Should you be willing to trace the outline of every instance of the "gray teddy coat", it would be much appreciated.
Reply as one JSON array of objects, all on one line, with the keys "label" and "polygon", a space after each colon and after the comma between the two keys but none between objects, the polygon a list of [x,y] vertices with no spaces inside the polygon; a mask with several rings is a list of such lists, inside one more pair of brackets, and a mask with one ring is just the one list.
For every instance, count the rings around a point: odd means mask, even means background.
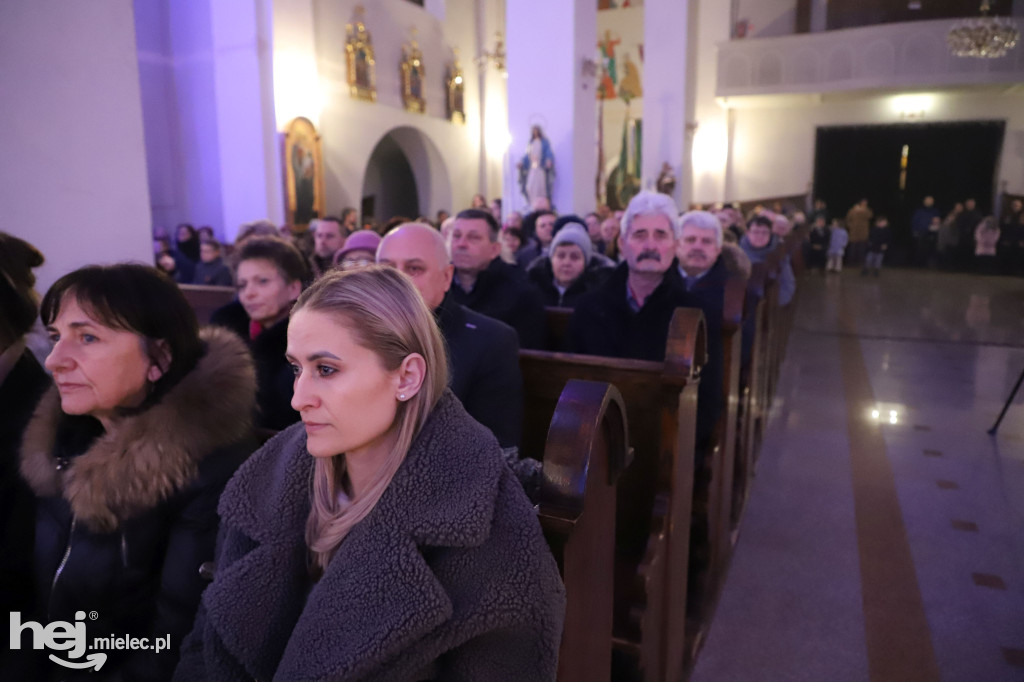
[{"label": "gray teddy coat", "polygon": [[454,680],[554,680],[565,607],[564,588],[534,512],[489,431],[470,418],[456,398],[446,390],[375,509],[347,535],[318,583],[310,584],[304,529],[310,506],[310,484],[313,461],[301,423],[286,429],[252,456],[229,483],[221,499],[222,532],[214,580],[204,593],[194,629],[184,643],[176,680]]}]

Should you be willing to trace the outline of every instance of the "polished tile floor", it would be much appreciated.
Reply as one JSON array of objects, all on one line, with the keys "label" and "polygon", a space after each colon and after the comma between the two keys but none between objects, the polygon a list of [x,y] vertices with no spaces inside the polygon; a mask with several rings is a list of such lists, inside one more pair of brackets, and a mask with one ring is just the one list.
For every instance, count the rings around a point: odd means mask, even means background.
[{"label": "polished tile floor", "polygon": [[908,680],[1024,681],[1024,389],[1018,396],[996,437],[986,434],[1024,367],[1024,280],[890,270],[877,279],[856,274],[806,277],[777,395],[736,550],[711,630],[692,677],[697,682]]}]

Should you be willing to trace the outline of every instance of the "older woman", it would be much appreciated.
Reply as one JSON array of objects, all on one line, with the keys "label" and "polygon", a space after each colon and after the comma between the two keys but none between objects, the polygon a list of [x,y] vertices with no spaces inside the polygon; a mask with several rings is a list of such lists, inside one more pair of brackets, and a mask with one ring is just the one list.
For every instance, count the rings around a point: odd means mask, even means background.
[{"label": "older woman", "polygon": [[[228,479],[253,448],[250,425],[256,376],[244,344],[227,331],[200,331],[194,314],[176,285],[153,268],[131,264],[86,267],[59,278],[42,300],[42,317],[54,347],[44,363],[56,384],[45,394],[24,434],[20,471],[36,497],[34,546],[23,549],[34,557],[34,609],[21,620],[80,622],[89,613],[84,625],[91,644],[94,637],[170,638],[168,650],[105,650],[104,679],[168,679],[173,671],[182,639],[191,626],[204,584],[198,570],[213,557],[217,527],[216,502]],[[49,651],[80,665],[85,652]],[[32,632],[22,631],[22,650],[31,647]],[[47,679],[52,675],[39,670],[32,679]],[[52,672],[67,675],[67,669],[54,667]]]},{"label": "older woman", "polygon": [[535,261],[527,271],[528,278],[541,293],[547,306],[572,308],[580,297],[600,286],[613,270],[607,259],[599,262],[598,256],[593,253],[592,244],[586,229],[582,224],[570,223],[561,228],[552,240],[550,254]]},{"label": "older woman", "polygon": [[230,483],[220,502],[223,530],[214,581],[205,593],[195,628],[186,642],[176,680],[319,679],[346,680],[554,680],[564,607],[564,589],[532,509],[490,432],[471,418],[448,389],[444,343],[432,316],[409,278],[393,269],[375,266],[361,270],[329,273],[305,292],[292,311],[287,353],[295,373],[294,405],[304,424],[292,426],[255,454]]},{"label": "older woman", "polygon": [[276,237],[256,237],[247,239],[237,254],[236,284],[239,299],[216,310],[211,317],[211,324],[229,328],[249,344],[257,368],[258,386],[256,423],[260,428],[278,430],[298,421],[298,414],[291,408],[292,380],[290,369],[284,358],[289,311],[301,292],[307,273],[306,261],[294,246]]}]

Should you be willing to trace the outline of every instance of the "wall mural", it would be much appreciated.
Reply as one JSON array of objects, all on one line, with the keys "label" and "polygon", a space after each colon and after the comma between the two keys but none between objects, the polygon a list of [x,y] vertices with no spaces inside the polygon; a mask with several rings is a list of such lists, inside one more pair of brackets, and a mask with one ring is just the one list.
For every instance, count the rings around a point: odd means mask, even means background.
[{"label": "wall mural", "polygon": [[286,222],[296,232],[305,231],[312,219],[325,215],[324,172],[320,135],[311,121],[303,117],[298,117],[289,122],[285,129],[283,157],[284,163]]},{"label": "wall mural", "polygon": [[426,109],[423,93],[424,89],[424,66],[422,60],[422,53],[416,40],[417,30],[414,26],[411,30],[411,41],[402,46],[402,58],[400,66],[402,97],[403,104],[406,110],[418,113],[425,113]]},{"label": "wall mural", "polygon": [[365,10],[362,5],[357,5],[354,12],[354,22],[346,25],[346,45],[347,77],[351,96],[360,99],[375,102],[377,98],[375,71],[375,58],[372,37],[364,24]]},{"label": "wall mural", "polygon": [[598,102],[598,175],[596,182],[600,195],[599,200],[614,209],[623,208],[640,189],[642,136],[642,68],[644,56],[643,3],[636,0],[598,0],[598,48],[599,62],[597,96]]}]

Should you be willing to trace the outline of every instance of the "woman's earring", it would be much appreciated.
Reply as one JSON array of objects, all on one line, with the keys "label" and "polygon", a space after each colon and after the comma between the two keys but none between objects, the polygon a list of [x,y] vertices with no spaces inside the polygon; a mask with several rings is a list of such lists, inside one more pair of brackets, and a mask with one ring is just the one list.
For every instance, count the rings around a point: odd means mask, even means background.
[{"label": "woman's earring", "polygon": [[399,400],[403,400],[403,402],[406,398],[407,397],[403,394],[401,394],[398,396]]}]

